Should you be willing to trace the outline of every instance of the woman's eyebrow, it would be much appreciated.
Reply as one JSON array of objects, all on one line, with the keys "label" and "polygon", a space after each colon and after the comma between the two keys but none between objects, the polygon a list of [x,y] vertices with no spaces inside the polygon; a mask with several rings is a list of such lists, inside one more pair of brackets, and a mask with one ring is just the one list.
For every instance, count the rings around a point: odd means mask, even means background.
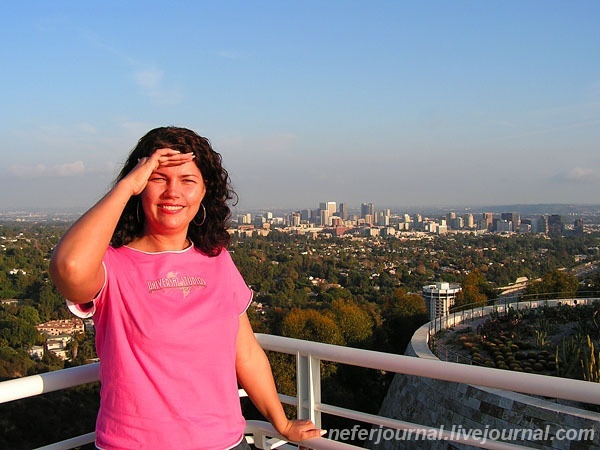
[{"label": "woman's eyebrow", "polygon": [[[194,177],[199,178],[203,177],[199,174],[194,173],[190,172],[191,173],[184,173],[177,175],[176,176],[180,178],[189,177]],[[154,171],[153,171],[151,175],[158,175],[167,177],[170,175],[165,172],[164,172],[159,169],[158,169]]]}]

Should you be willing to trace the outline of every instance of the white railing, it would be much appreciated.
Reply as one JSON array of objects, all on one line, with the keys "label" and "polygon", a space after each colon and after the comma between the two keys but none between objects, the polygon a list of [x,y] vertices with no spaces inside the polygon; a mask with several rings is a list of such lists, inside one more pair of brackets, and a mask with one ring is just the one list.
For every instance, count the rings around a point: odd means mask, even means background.
[{"label": "white railing", "polygon": [[451,312],[443,316],[438,317],[429,322],[429,335],[433,336],[438,332],[455,326],[463,322],[479,319],[494,313],[504,314],[511,309],[517,311],[525,311],[546,306],[551,307],[556,307],[560,305],[567,305],[571,306],[580,305],[591,305],[600,301],[599,297],[591,297],[587,298],[581,297],[549,299],[530,299],[524,300],[519,297],[505,297],[500,299],[496,299],[493,305],[473,305],[459,311]]},{"label": "white railing", "polygon": [[[440,433],[438,429],[330,405],[321,401],[320,367],[321,361],[327,361],[398,373],[479,386],[483,386],[554,398],[558,398],[600,405],[600,389],[598,384],[562,378],[559,383],[555,377],[507,371],[485,367],[479,367],[352,348],[269,335],[257,334],[257,338],[264,349],[296,356],[297,384],[297,397],[279,395],[283,403],[296,405],[299,418],[310,418],[320,427],[322,414],[329,414],[361,422],[393,429],[416,429]],[[98,363],[7,381],[0,383],[0,403],[37,395],[98,380]],[[247,431],[249,440],[259,448],[269,449],[281,446],[287,447],[268,423],[249,421]],[[508,443],[488,440],[483,442],[472,437],[457,436],[445,431],[438,435],[444,439],[488,449],[507,449],[528,448]],[[324,438],[318,438],[303,442],[304,446],[318,450],[338,450],[359,448],[344,443]],[[43,447],[44,450],[69,449],[85,443],[93,442],[94,434],[90,433],[80,437]]]}]

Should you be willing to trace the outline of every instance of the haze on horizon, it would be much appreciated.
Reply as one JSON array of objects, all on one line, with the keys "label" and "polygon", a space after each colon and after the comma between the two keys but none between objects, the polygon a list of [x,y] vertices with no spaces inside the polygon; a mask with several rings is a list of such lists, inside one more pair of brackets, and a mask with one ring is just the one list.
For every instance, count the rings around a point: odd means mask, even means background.
[{"label": "haze on horizon", "polygon": [[127,154],[150,128],[166,125],[186,126],[209,138],[222,156],[240,198],[239,208],[314,208],[323,201],[385,205],[479,205],[555,203],[598,204],[600,188],[600,85],[600,3],[593,1],[397,1],[215,2],[119,2],[111,0],[97,4],[76,2],[54,3],[2,2],[0,6],[3,69],[0,73],[2,90],[0,164],[0,208],[55,207],[88,207],[107,191]]}]

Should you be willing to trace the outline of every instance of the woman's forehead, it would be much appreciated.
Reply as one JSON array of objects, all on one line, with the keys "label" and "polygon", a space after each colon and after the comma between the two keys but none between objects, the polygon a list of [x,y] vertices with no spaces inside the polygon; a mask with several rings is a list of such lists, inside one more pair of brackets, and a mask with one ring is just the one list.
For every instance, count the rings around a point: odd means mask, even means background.
[{"label": "woman's forehead", "polygon": [[185,162],[187,163],[171,166],[160,166],[153,172],[167,175],[172,176],[180,176],[193,175],[203,177],[200,170],[194,161]]}]

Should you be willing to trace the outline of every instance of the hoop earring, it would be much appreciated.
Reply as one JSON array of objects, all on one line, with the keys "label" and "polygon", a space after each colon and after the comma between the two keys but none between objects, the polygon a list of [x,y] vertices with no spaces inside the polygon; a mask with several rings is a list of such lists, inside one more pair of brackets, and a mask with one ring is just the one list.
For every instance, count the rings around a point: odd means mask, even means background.
[{"label": "hoop earring", "polygon": [[140,217],[140,206],[141,202],[138,202],[136,206],[136,216],[137,220],[141,225],[143,222],[143,221]]},{"label": "hoop earring", "polygon": [[199,227],[203,225],[206,219],[207,215],[205,206],[201,203],[200,206],[202,207],[203,213],[203,217],[201,222],[199,223],[196,222],[196,217],[194,217],[194,219],[192,221],[193,224]]}]

